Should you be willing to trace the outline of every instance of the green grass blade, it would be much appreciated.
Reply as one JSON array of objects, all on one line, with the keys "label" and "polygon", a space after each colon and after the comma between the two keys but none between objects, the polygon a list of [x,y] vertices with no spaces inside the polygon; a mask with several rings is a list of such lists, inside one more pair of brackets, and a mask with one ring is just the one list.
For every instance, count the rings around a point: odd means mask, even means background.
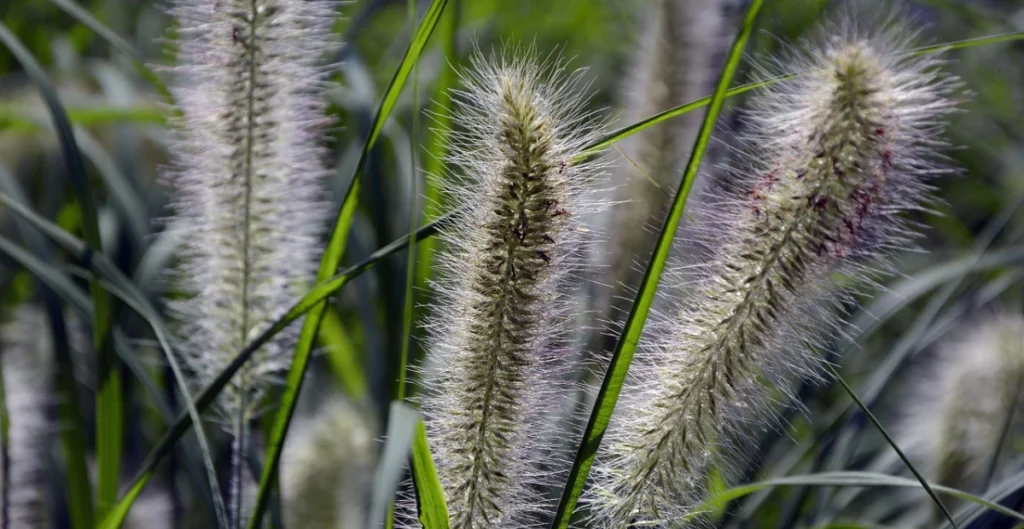
[{"label": "green grass blade", "polygon": [[[704,97],[670,109],[665,110],[639,122],[620,128],[584,147],[580,153],[574,157],[574,161],[579,161],[599,152],[603,149],[629,137],[667,120],[681,116],[694,110],[710,105],[715,95]],[[794,78],[800,75],[795,73],[775,77],[770,79],[748,83],[725,91],[723,98],[727,98]]]},{"label": "green grass blade", "polygon": [[[832,472],[782,477],[739,486],[728,489],[705,502],[704,506],[696,509],[692,519],[707,511],[711,510],[713,506],[722,504],[768,488],[786,486],[829,487],[876,487],[921,488],[922,484],[917,480],[870,472]],[[1024,516],[994,502],[981,498],[960,490],[938,485],[930,485],[934,490],[972,503],[1015,519],[1024,521]]]},{"label": "green grass blade", "polygon": [[368,388],[361,363],[357,357],[356,348],[349,336],[339,315],[333,310],[328,309],[325,313],[319,331],[319,338],[325,350],[324,354],[335,376],[342,385],[346,393],[357,402],[366,398],[368,394]]},{"label": "green grass blade", "polygon": [[[23,250],[4,238],[0,237],[0,251],[9,255],[42,281],[42,296],[47,315],[48,331],[53,340],[54,356],[56,367],[54,385],[58,403],[57,415],[63,427],[60,434],[66,460],[66,490],[69,514],[73,528],[84,527],[84,522],[92,517],[92,501],[85,452],[84,425],[78,405],[78,390],[74,375],[74,368],[68,342],[66,325],[57,290],[48,279],[63,280],[68,287],[75,289],[70,281],[40,265],[41,261],[29,252]],[[83,306],[89,306],[84,294],[80,293]]]},{"label": "green grass blade", "polygon": [[[386,90],[367,137],[347,193],[331,234],[330,241],[323,255],[317,275],[317,281],[324,281],[333,275],[338,268],[346,244],[347,228],[351,218],[346,219],[346,212],[354,213],[357,197],[353,189],[358,187],[361,169],[395,106],[406,81],[414,69],[446,5],[448,0],[432,0],[412,38],[401,62]],[[308,364],[315,338],[327,304],[322,302],[310,310],[301,329],[293,361],[287,376],[278,411],[267,446],[267,453],[254,508],[247,527],[251,529],[258,528],[277,473],[280,456]]]},{"label": "green grass blade", "polygon": [[[71,254],[79,255],[89,269],[94,271],[96,276],[106,279],[110,284],[100,284],[101,288],[108,289],[146,320],[150,325],[174,374],[185,401],[188,414],[198,425],[199,414],[189,392],[187,382],[171,343],[171,334],[157,311],[137,288],[132,281],[122,274],[119,269],[100,252],[92,252],[87,245],[51,222],[41,217],[16,200],[12,200],[4,194],[0,192],[0,202],[46,235]],[[204,432],[199,428],[196,433],[211,489],[212,503],[220,525],[226,525],[225,511],[217,482],[210,448]]]},{"label": "green grass blade", "polygon": [[[924,489],[955,529],[959,529],[948,509],[922,475],[895,442],[867,406],[841,376],[831,365],[827,365],[828,372],[834,377],[881,434],[916,478]],[[810,344],[806,344],[809,348],[814,349]]]},{"label": "green grass blade", "polygon": [[[450,109],[452,97],[450,91],[456,82],[455,66],[458,60],[456,44],[456,36],[459,24],[460,0],[450,0],[450,4],[440,24],[448,24],[441,33],[441,44],[444,59],[441,72],[438,77],[429,111],[434,122],[428,133],[427,147],[428,153],[423,162],[426,179],[424,190],[424,217],[427,222],[440,217],[440,189],[435,179],[443,177],[444,161],[448,151],[448,133],[451,123]],[[436,240],[428,239],[418,244],[416,283],[417,288],[425,288],[427,280],[432,276],[433,253],[436,247]]]},{"label": "green grass blade", "polygon": [[114,48],[130,57],[139,73],[154,87],[165,101],[173,105],[173,98],[169,90],[156,73],[145,65],[145,57],[133,46],[115,32],[104,25],[83,7],[71,0],[50,0],[50,2],[63,10],[82,24],[90,29]]},{"label": "green grass blade", "polygon": [[[681,116],[693,110],[709,105],[712,99],[710,95],[661,112],[641,121],[621,128],[585,147],[575,160],[586,158],[615,143],[667,120]],[[944,43],[918,48],[912,51],[912,55],[926,55],[1024,39],[1024,32],[1016,32],[982,37]],[[796,73],[791,73],[772,78],[745,84],[731,89],[726,92],[726,97],[737,95],[756,89],[768,86],[794,78],[802,74]]]},{"label": "green grass blade", "polygon": [[1011,41],[1024,40],[1024,32],[1013,32],[967,39],[917,48],[911,52],[914,55],[924,55],[970,48]]},{"label": "green grass blade", "polygon": [[[406,273],[403,298],[402,335],[395,400],[404,401],[406,392],[407,366],[410,358],[414,313],[414,286],[416,266],[415,242],[410,237],[406,251]],[[410,147],[409,151],[411,169],[409,175],[408,231],[412,233],[420,222],[419,193],[419,175],[417,169],[417,155],[420,121],[419,66],[414,64],[412,76],[412,117],[410,127]],[[417,0],[407,0],[407,9],[411,35],[414,31],[417,17]],[[393,509],[389,509],[387,524],[392,526]]]},{"label": "green grass blade", "polygon": [[419,519],[425,529],[449,529],[449,515],[441,483],[434,464],[426,435],[425,425],[421,420],[417,425],[413,446],[412,470],[416,490]]},{"label": "green grass blade", "polygon": [[[85,107],[66,107],[68,117],[73,124],[81,126],[88,126],[118,123],[125,123],[161,125],[167,122],[167,112],[161,108],[150,106],[122,107],[115,107],[100,105]],[[45,125],[40,124],[34,113],[25,111],[20,105],[12,104],[2,104],[0,108],[0,127],[9,132],[33,133],[46,130]]]},{"label": "green grass blade", "polygon": [[[123,410],[121,384],[110,336],[113,307],[110,297],[99,285],[97,279],[89,282],[94,309],[93,346],[97,356],[97,394],[96,398],[97,506],[101,513],[116,499],[122,440]],[[77,146],[71,124],[55,90],[37,61],[10,30],[0,21],[0,40],[11,52],[41,93],[50,113],[59,141],[66,170],[76,194],[81,211],[83,232],[87,243],[93,251],[101,251],[102,245],[94,204],[81,155]],[[76,527],[92,527],[92,509],[77,505],[74,510],[77,516]],[[86,497],[81,491],[75,491],[73,501],[80,504]]]},{"label": "green grass blade", "polygon": [[763,1],[753,0],[744,18],[743,23],[732,45],[719,78],[678,189],[635,299],[611,358],[608,369],[601,386],[551,526],[554,529],[567,529],[569,525],[599,446],[608,425],[638,343],[675,235],[683,214],[687,198],[696,178],[699,167],[727,93],[744,51]]}]

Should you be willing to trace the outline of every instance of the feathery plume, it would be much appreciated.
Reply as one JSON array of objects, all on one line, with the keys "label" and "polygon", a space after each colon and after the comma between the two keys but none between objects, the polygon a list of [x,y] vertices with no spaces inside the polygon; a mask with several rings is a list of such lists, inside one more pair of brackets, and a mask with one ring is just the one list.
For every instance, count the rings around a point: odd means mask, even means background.
[{"label": "feathery plume", "polygon": [[0,475],[0,489],[6,499],[7,512],[2,514],[8,527],[41,528],[47,525],[44,497],[46,485],[44,476],[48,445],[46,441],[53,433],[55,426],[48,417],[48,408],[53,402],[52,382],[53,378],[53,345],[49,333],[39,331],[46,328],[44,313],[36,308],[24,305],[15,311],[13,319],[0,330],[0,343],[4,396],[9,422],[6,475]]},{"label": "feathery plume", "polygon": [[543,502],[533,487],[546,480],[536,471],[538,460],[548,455],[542,439],[546,413],[569,388],[562,376],[565,335],[582,252],[591,235],[583,220],[599,210],[600,204],[587,199],[585,190],[603,175],[601,161],[572,162],[573,156],[597,136],[590,113],[586,111],[580,72],[567,75],[561,63],[538,64],[535,52],[512,49],[491,60],[478,53],[472,60],[472,68],[460,76],[465,89],[455,92],[452,141],[448,162],[458,173],[444,180],[448,209],[463,212],[440,233],[448,249],[439,257],[438,299],[428,326],[428,359],[434,370],[425,377],[426,392],[422,398],[430,444],[446,494],[453,528],[526,527]]},{"label": "feathery plume", "polygon": [[367,507],[376,459],[377,448],[370,425],[361,412],[344,399],[336,397],[322,406],[317,414],[295,423],[286,443],[281,462],[281,485],[285,526],[339,529],[359,529],[367,527]]},{"label": "feathery plume", "polygon": [[[636,260],[646,261],[654,245],[656,233],[647,227],[663,216],[679,181],[700,122],[699,112],[657,125],[623,141],[620,150],[632,163],[619,163],[612,177],[611,201],[615,204],[602,218],[608,238],[599,249],[603,280],[593,305],[603,317],[616,317],[608,310],[616,304],[615,297],[636,286],[641,274],[635,265]],[[668,109],[702,97],[712,89],[713,77],[726,42],[723,35],[725,1],[721,0],[656,0],[647,4],[634,57],[623,81],[624,123],[635,123]],[[703,186],[699,185],[692,190],[695,196]]]},{"label": "feathery plume", "polygon": [[993,457],[1004,447],[1014,446],[1013,440],[1024,433],[1024,332],[1024,315],[1007,313],[987,318],[969,329],[956,341],[941,349],[931,374],[922,378],[928,382],[921,384],[901,425],[909,452],[918,456],[936,483],[964,490],[982,491],[984,481],[996,476],[988,476]]},{"label": "feathery plume", "polygon": [[[245,346],[296,300],[302,284],[312,279],[324,217],[321,183],[325,173],[321,136],[329,122],[324,116],[323,90],[328,69],[321,65],[322,51],[330,45],[334,3],[328,0],[175,0],[170,11],[179,21],[177,80],[173,90],[183,115],[177,123],[181,141],[174,151],[175,166],[168,179],[175,192],[174,212],[188,233],[177,278],[186,298],[171,300],[184,344],[182,354],[195,376],[195,385],[204,386]],[[272,373],[287,365],[296,331],[294,327],[262,347],[225,388],[219,401],[220,409],[233,425],[233,477],[231,510],[238,524],[241,460],[246,450],[247,424]]]},{"label": "feathery plume", "polygon": [[955,106],[950,97],[958,82],[938,72],[936,59],[908,55],[907,29],[892,23],[869,35],[850,27],[830,29],[831,37],[779,63],[788,72],[804,72],[798,79],[772,87],[756,97],[744,153],[751,163],[728,177],[738,188],[709,220],[706,236],[713,255],[697,268],[685,299],[677,300],[673,315],[652,325],[656,339],[647,338],[631,372],[589,496],[597,524],[604,527],[673,525],[691,516],[711,465],[728,470],[729,450],[743,446],[742,433],[752,420],[770,420],[775,395],[786,398],[788,385],[795,377],[816,375],[822,360],[804,344],[813,343],[816,329],[834,327],[838,318],[832,305],[840,295],[829,277],[836,272],[867,280],[874,272],[864,261],[881,259],[894,248],[907,247],[910,237],[896,213],[917,208],[927,199],[927,177],[946,170],[935,155],[944,118]]}]

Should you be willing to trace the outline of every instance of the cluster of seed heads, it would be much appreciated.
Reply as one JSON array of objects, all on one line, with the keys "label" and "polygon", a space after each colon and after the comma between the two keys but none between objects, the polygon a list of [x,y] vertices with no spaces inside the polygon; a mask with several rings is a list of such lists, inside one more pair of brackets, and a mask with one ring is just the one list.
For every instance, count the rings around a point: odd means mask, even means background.
[{"label": "cluster of seed heads", "polygon": [[957,82],[935,71],[936,61],[908,56],[905,39],[892,30],[869,36],[839,29],[828,41],[782,63],[787,71],[803,72],[794,82],[777,85],[756,97],[743,157],[751,163],[728,176],[738,191],[712,200],[719,203],[707,230],[712,253],[672,312],[654,326],[631,370],[591,491],[591,504],[598,526],[671,526],[692,517],[694,503],[699,500],[710,468],[728,469],[730,450],[744,446],[741,432],[748,431],[752,420],[771,415],[772,391],[785,395],[793,380],[816,373],[822,361],[808,346],[818,329],[834,326],[838,318],[829,301],[837,299],[830,275],[839,272],[864,277],[872,272],[863,264],[884,256],[890,248],[906,244],[908,237],[895,213],[918,207],[925,198],[924,180],[943,169],[933,162],[944,115],[954,107],[949,96]]}]

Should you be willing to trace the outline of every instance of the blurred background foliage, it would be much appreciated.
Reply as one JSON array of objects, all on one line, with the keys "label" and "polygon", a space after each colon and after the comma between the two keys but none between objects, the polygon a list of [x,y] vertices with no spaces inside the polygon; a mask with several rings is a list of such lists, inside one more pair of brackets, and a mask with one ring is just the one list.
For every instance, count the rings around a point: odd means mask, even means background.
[{"label": "blurred background foliage", "polygon": [[[1019,262],[968,275],[953,288],[938,315],[921,331],[912,331],[930,296],[909,296],[921,273],[969,256],[982,245],[1010,249],[1024,244],[1024,216],[1018,212],[1024,188],[1024,44],[1018,41],[957,51],[947,55],[950,69],[962,77],[970,95],[949,131],[954,158],[963,171],[934,181],[942,201],[914,216],[924,227],[926,253],[903,254],[898,275],[885,280],[892,304],[907,303],[849,351],[842,361],[844,377],[856,385],[870,378],[877,367],[909,333],[912,350],[924,353],[895,369],[895,379],[877,399],[882,417],[898,405],[905,379],[915,378],[915,364],[926,361],[931,344],[944,338],[956,322],[998,306],[1019,309],[1024,305],[1024,266]],[[60,0],[0,0],[0,18],[43,64],[69,112],[97,194],[106,253],[154,299],[170,290],[159,271],[173,261],[176,242],[163,234],[161,220],[168,215],[167,194],[158,177],[174,139],[167,125],[170,108],[128,57],[59,6]],[[408,231],[411,181],[436,168],[439,151],[431,120],[443,118],[437,85],[476,47],[486,51],[512,41],[532,43],[539,51],[572,58],[571,66],[589,68],[593,106],[614,122],[622,80],[645,0],[452,0],[419,66],[419,109],[407,88],[368,164],[344,262],[355,263]],[[352,283],[335,300],[320,335],[324,353],[316,358],[299,412],[308,414],[336,390],[366,402],[367,424],[385,424],[401,347],[406,256],[398,252]],[[328,182],[336,202],[347,184],[378,102],[408,43],[408,5],[402,0],[357,0],[340,4],[336,31],[342,44],[331,59],[341,65],[329,97],[337,126],[330,139],[335,176]],[[21,184],[35,210],[73,233],[81,234],[78,212],[49,118],[34,86],[8,51],[0,49],[0,181]],[[847,404],[841,389],[808,383],[798,391],[809,414],[791,414],[792,426],[764,434],[762,462],[752,463],[747,477],[825,470],[866,468],[889,462],[882,472],[906,472],[880,449],[883,440],[855,413],[846,424],[850,453],[837,462],[830,411]],[[1024,7],[1015,0],[918,0],[900,7],[920,22],[922,45],[1024,30]],[[829,489],[781,488],[735,505],[718,523],[765,527],[809,527],[862,508],[839,505]],[[138,51],[157,72],[174,59],[166,40],[175,33],[161,3],[143,0],[82,0],[79,4]],[[890,1],[829,2],[822,0],[773,0],[766,5],[747,57],[768,57],[804,34],[832,10],[853,9],[880,12],[896,9]],[[125,375],[129,404],[123,467],[129,477],[165,426],[144,389]],[[145,325],[127,309],[116,317],[172,405],[180,406],[171,377]],[[6,256],[0,256],[0,315],[7,320],[16,306],[34,297],[35,279]],[[203,519],[186,508],[195,494],[176,482],[178,460],[171,462],[165,483],[183,520]],[[742,129],[742,96],[729,100],[719,131]],[[862,497],[885,495],[885,489],[849,499],[845,505],[900,509],[896,496],[872,503]],[[0,207],[0,234],[21,241],[14,216]],[[84,414],[89,415],[95,383],[86,375],[78,380]],[[991,242],[978,239],[1001,213],[1009,220]],[[428,301],[430,292],[421,273],[415,294],[418,307]],[[430,109],[437,113],[412,131],[412,114]],[[454,55],[450,66],[442,42],[454,27]],[[745,3],[732,0],[730,31],[734,29]],[[84,287],[81,270],[64,260],[61,267]],[[748,61],[739,75],[743,83],[757,78]],[[717,159],[705,162],[703,178],[713,173]],[[56,487],[52,506],[60,513],[60,487]],[[856,313],[868,323],[872,314]]]}]

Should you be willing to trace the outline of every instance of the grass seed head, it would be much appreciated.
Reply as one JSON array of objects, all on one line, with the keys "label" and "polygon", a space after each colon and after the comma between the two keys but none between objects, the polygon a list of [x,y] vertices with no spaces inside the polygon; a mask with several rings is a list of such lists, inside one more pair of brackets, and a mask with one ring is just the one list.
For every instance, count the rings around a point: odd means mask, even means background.
[{"label": "grass seed head", "polygon": [[797,79],[773,86],[757,96],[742,153],[749,163],[729,176],[737,191],[710,201],[720,204],[705,228],[712,255],[699,269],[673,314],[654,325],[634,365],[595,478],[591,497],[597,523],[604,528],[628,525],[669,526],[691,517],[711,467],[727,469],[735,451],[749,446],[742,435],[754,420],[772,421],[775,400],[787,400],[792,381],[818,373],[823,360],[807,347],[822,328],[834,329],[840,319],[831,303],[839,297],[831,276],[839,272],[863,279],[877,273],[880,259],[912,238],[896,214],[927,202],[925,179],[948,169],[935,154],[944,120],[955,104],[950,96],[957,83],[937,70],[937,60],[910,56],[902,26],[895,24],[869,34],[850,27],[830,28],[830,37],[811,43],[779,63],[786,72],[803,72]]},{"label": "grass seed head", "polygon": [[561,377],[566,354],[563,340],[571,314],[570,291],[575,287],[582,254],[591,234],[584,221],[600,209],[584,192],[602,173],[600,161],[573,162],[573,157],[596,136],[591,116],[585,109],[584,86],[579,72],[568,74],[560,62],[541,62],[532,50],[507,49],[498,57],[474,56],[471,68],[461,74],[463,89],[455,93],[449,165],[457,170],[444,181],[449,210],[464,212],[440,233],[447,249],[439,258],[438,298],[429,328],[428,360],[434,368],[425,377],[426,393],[422,399],[429,439],[446,494],[453,528],[525,527],[542,504],[534,486],[545,481],[536,464],[559,459],[544,444],[545,414],[572,385]]}]

